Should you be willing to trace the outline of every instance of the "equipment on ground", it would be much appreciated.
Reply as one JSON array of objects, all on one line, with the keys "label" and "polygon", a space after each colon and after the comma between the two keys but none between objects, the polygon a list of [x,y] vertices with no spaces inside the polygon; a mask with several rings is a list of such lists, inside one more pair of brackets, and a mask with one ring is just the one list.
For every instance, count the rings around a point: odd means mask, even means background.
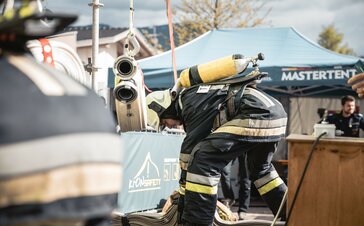
[{"label": "equipment on ground", "polygon": [[[131,225],[138,226],[158,226],[162,225],[169,226],[178,226],[177,219],[177,206],[176,201],[180,193],[176,192],[171,195],[168,199],[166,203],[161,212],[154,212],[132,213],[126,216],[122,214],[117,212],[113,212],[112,217],[112,226],[127,226]],[[266,220],[247,220],[237,221],[230,210],[220,202],[217,202],[216,211],[214,218],[213,226],[270,226],[272,221]],[[274,224],[277,226],[282,226],[286,223],[282,221],[278,221]]]}]

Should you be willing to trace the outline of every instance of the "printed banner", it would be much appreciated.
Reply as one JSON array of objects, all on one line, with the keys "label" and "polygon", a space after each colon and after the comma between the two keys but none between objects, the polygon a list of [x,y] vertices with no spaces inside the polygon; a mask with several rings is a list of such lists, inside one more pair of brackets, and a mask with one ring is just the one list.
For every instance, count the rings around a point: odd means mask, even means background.
[{"label": "printed banner", "polygon": [[346,66],[324,67],[293,67],[271,68],[261,69],[261,71],[267,71],[270,75],[262,80],[265,85],[292,86],[298,86],[321,85],[346,85],[347,80],[353,76],[358,73],[356,68],[352,65],[353,66]]},{"label": "printed banner", "polygon": [[180,175],[179,158],[180,147],[184,138],[184,135],[154,133],[150,132],[128,132],[121,134],[123,158],[121,163],[123,176],[121,190],[118,197],[118,210],[123,213],[128,213],[158,208],[162,208],[161,203],[171,195],[173,191],[178,189],[178,183]]}]

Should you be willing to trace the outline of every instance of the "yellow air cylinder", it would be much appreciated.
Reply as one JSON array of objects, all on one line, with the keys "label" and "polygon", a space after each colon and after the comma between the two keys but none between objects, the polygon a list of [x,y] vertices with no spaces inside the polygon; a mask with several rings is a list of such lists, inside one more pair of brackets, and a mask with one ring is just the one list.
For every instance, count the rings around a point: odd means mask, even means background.
[{"label": "yellow air cylinder", "polygon": [[181,72],[180,77],[180,84],[184,87],[189,87],[197,84],[210,82],[215,81],[235,75],[238,73],[235,64],[236,55],[230,55],[210,62],[191,67],[186,69]]}]

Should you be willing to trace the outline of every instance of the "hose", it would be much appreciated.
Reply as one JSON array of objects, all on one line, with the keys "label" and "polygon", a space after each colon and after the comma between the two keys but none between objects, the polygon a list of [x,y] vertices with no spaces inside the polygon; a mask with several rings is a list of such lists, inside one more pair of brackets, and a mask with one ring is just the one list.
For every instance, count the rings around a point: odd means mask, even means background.
[{"label": "hose", "polygon": [[[90,87],[90,79],[85,72],[84,67],[81,60],[75,51],[70,47],[66,44],[58,41],[48,40],[52,48],[53,57],[55,66],[55,68],[65,73],[76,80],[85,85]],[[42,46],[38,40],[33,40],[28,42],[27,41],[27,46],[36,59],[40,62],[44,62],[42,51]]]}]

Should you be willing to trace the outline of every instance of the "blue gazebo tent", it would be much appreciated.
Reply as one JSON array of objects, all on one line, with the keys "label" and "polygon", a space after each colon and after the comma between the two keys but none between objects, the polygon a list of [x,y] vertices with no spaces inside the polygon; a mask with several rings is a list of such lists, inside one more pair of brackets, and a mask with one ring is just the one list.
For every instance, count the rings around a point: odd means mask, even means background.
[{"label": "blue gazebo tent", "polygon": [[[259,28],[225,29],[213,30],[206,33],[190,42],[180,46],[175,49],[175,54],[178,74],[184,69],[189,67],[214,60],[232,54],[242,54],[246,56],[254,56],[261,51],[265,56],[265,60],[260,63],[260,69],[269,73],[270,76],[261,83],[260,87],[270,92],[281,95],[298,96],[326,95],[337,94],[337,89],[341,92],[352,92],[346,84],[346,80],[356,73],[354,66],[361,60],[356,57],[339,54],[326,49],[311,41],[305,37],[292,27],[284,27],[282,28]],[[139,60],[138,62],[145,76],[145,82],[149,88],[154,89],[168,88],[173,86],[173,75],[171,51],[168,51],[161,54]]]}]

